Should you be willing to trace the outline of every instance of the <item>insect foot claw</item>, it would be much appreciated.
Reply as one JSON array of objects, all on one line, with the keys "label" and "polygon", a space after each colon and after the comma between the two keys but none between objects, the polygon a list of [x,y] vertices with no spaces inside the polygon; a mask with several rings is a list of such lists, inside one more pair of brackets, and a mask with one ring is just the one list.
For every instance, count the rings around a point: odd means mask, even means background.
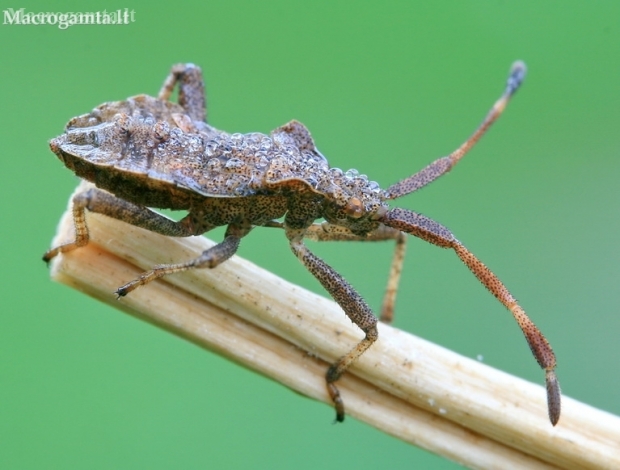
[{"label": "insect foot claw", "polygon": [[131,282],[129,283],[124,285],[120,287],[114,292],[117,296],[117,300],[127,295],[133,289],[131,288],[134,283],[135,282]]},{"label": "insect foot claw", "polygon": [[54,256],[49,254],[51,253],[48,251],[42,256],[42,260],[48,265],[49,265],[49,263]]},{"label": "insect foot claw", "polygon": [[328,392],[334,404],[336,412],[336,418],[333,424],[343,422],[345,418],[344,404],[339,391],[336,386],[332,383],[327,383]]}]

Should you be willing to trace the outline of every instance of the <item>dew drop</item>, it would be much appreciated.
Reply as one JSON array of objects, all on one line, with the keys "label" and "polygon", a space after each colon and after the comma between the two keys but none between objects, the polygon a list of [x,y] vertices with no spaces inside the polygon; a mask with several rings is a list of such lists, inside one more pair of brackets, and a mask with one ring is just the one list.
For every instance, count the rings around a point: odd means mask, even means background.
[{"label": "dew drop", "polygon": [[258,168],[264,168],[268,166],[269,162],[268,158],[267,158],[266,154],[262,153],[258,153],[257,155],[256,153],[257,160],[255,166]]},{"label": "dew drop", "polygon": [[243,161],[237,158],[231,158],[226,162],[225,167],[228,169],[238,169],[244,166],[244,165]]},{"label": "dew drop", "polygon": [[244,135],[240,133],[235,133],[230,136],[230,138],[231,140],[234,145],[241,145],[244,141]]},{"label": "dew drop", "polygon": [[261,141],[260,144],[260,150],[265,151],[269,151],[273,146],[273,142],[270,138],[265,136]]},{"label": "dew drop", "polygon": [[210,141],[206,144],[205,148],[204,153],[206,157],[213,157],[216,153],[218,146],[218,145],[216,141]]},{"label": "dew drop", "polygon": [[221,163],[219,159],[215,158],[211,158],[207,163],[207,168],[211,171],[218,171],[221,167]]},{"label": "dew drop", "polygon": [[226,179],[225,186],[229,191],[233,191],[239,186],[239,182],[237,179],[231,178],[227,180]]},{"label": "dew drop", "polygon": [[368,189],[374,193],[376,193],[380,192],[380,188],[379,184],[375,181],[370,181],[368,184]]},{"label": "dew drop", "polygon": [[251,146],[259,145],[263,137],[263,134],[255,132],[256,133],[251,133],[246,135],[246,140]]}]

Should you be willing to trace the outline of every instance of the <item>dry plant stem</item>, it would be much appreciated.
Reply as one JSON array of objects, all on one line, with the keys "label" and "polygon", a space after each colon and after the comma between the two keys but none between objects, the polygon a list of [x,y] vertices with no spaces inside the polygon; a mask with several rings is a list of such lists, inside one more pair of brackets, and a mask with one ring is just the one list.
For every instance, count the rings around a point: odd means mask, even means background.
[{"label": "dry plant stem", "polygon": [[[275,380],[306,396],[331,404],[325,386],[324,377],[329,363],[350,349],[363,336],[333,302],[289,283],[236,256],[215,269],[192,270],[156,281],[117,301],[113,293],[118,287],[154,265],[191,259],[213,243],[202,237],[172,239],[101,216],[88,213],[91,244],[52,260],[53,279],[74,287],[126,312],[150,322]],[[379,339],[338,383],[348,414],[399,438],[473,468],[562,468],[571,469],[620,468],[620,418],[568,398],[564,399],[561,421],[554,429],[547,420],[544,388],[519,379],[383,324],[379,328]],[[73,238],[71,214],[66,212],[53,246]],[[286,240],[282,237],[281,250],[288,255]],[[326,426],[333,416],[326,410]]]}]

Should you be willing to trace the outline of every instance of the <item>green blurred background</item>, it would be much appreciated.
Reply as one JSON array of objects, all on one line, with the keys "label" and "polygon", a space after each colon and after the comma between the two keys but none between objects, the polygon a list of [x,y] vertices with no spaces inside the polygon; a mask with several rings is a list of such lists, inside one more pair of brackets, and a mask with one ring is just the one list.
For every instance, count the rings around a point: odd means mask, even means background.
[{"label": "green blurred background", "polygon": [[[0,25],[2,117],[2,248],[0,339],[0,467],[13,469],[204,468],[459,468],[455,464],[398,441],[352,419],[333,427],[333,410],[51,281],[41,259],[77,179],[49,152],[47,141],[61,132],[67,120],[103,102],[141,93],[156,94],[172,63],[191,61],[203,66],[208,89],[210,123],[227,131],[267,131],[295,118],[306,124],[333,166],[358,169],[386,187],[454,149],[472,131],[502,91],[508,69],[516,58],[528,62],[528,80],[497,125],[451,174],[397,204],[425,213],[446,225],[504,280],[551,342],[559,359],[558,372],[565,394],[616,414],[620,413],[619,343],[620,125],[620,3],[614,2],[378,2],[205,1],[152,4],[123,2],[27,2],[2,6],[35,11],[84,11],[134,9],[136,22],[127,26],[76,26],[69,28]],[[453,254],[411,239],[397,309],[396,326],[518,376],[542,384],[543,377],[511,316],[476,281]],[[312,247],[353,283],[375,309],[379,307],[390,261],[391,245],[327,244]],[[321,293],[320,286],[291,255],[283,235],[258,229],[243,242],[240,254],[292,281]]]}]

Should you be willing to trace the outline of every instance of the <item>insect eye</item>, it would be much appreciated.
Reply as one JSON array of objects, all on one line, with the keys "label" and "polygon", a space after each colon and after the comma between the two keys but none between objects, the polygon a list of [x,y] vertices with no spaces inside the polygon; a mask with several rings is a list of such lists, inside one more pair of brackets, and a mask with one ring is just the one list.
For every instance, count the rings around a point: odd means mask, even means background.
[{"label": "insect eye", "polygon": [[361,217],[364,213],[364,209],[361,201],[357,198],[353,197],[353,198],[349,199],[345,208],[345,212],[348,216],[356,219]]}]

